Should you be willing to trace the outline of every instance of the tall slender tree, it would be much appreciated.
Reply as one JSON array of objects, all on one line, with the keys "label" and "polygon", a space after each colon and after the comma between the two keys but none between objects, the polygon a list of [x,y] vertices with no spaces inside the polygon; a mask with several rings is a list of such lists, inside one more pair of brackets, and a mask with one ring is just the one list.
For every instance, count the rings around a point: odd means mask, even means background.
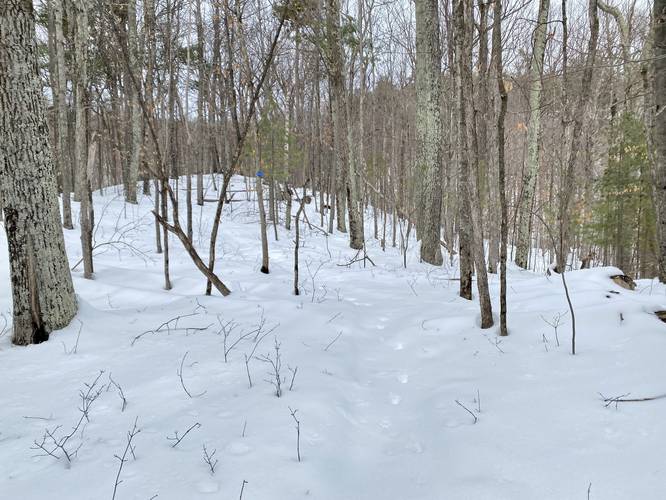
[{"label": "tall slender tree", "polygon": [[654,0],[653,23],[653,72],[654,112],[652,135],[652,140],[654,147],[654,157],[656,178],[655,201],[656,199],[659,241],[659,279],[666,284],[666,0]]},{"label": "tall slender tree", "polygon": [[421,244],[420,255],[422,260],[437,266],[442,265],[441,239],[442,169],[441,160],[442,127],[440,113],[441,104],[440,75],[441,61],[438,6],[438,0],[416,0],[416,97],[417,101],[416,112],[416,150],[418,175],[422,178],[421,227]]},{"label": "tall slender tree", "polygon": [[527,134],[527,157],[523,176],[522,193],[519,201],[516,251],[515,261],[518,266],[528,268],[529,264],[528,260],[531,243],[531,227],[533,202],[539,165],[541,106],[542,82],[544,57],[547,38],[550,0],[540,0],[537,23],[533,37],[533,47],[529,73],[529,118]]}]

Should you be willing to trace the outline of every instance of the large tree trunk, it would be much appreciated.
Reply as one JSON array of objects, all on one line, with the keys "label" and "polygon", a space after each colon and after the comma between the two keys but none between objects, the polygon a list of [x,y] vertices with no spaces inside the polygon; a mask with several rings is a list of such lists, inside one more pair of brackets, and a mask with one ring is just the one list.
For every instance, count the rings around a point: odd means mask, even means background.
[{"label": "large tree trunk", "polygon": [[338,206],[338,230],[345,231],[344,218],[345,199],[343,191],[346,195],[346,205],[348,205],[350,240],[350,247],[354,249],[361,249],[363,245],[363,231],[360,217],[357,188],[356,174],[354,166],[350,159],[350,154],[348,146],[348,119],[344,78],[344,64],[340,28],[340,6],[338,0],[328,0],[326,22],[329,51],[328,57],[329,81],[331,92],[331,103],[334,134],[334,143],[336,170],[340,178],[341,188],[338,192],[337,202]]},{"label": "large tree trunk", "polygon": [[659,279],[666,284],[666,0],[654,0],[653,32],[653,75],[654,80],[653,89],[655,102],[652,135],[652,140],[654,147],[654,157],[656,177],[656,184],[655,194],[657,213],[659,241]]},{"label": "large tree trunk", "polygon": [[0,5],[0,39],[4,48],[0,51],[0,178],[0,197],[8,243],[13,302],[13,343],[20,345],[40,342],[48,339],[49,332],[66,326],[77,312],[77,305],[65,250],[58,208],[55,176],[48,141],[48,134],[38,69],[35,41],[34,14],[32,2],[25,0],[5,0]]},{"label": "large tree trunk", "polygon": [[550,0],[540,0],[538,19],[533,38],[534,42],[529,74],[530,79],[529,102],[530,112],[527,136],[527,161],[524,169],[522,191],[518,209],[518,216],[517,239],[515,261],[518,266],[528,268],[529,264],[528,259],[531,242],[531,225],[533,201],[539,166],[539,145],[543,65],[547,37],[548,19]]},{"label": "large tree trunk", "polygon": [[441,265],[443,260],[440,246],[442,189],[441,178],[441,151],[442,133],[440,113],[440,75],[441,59],[439,33],[438,0],[416,0],[416,95],[417,99],[416,120],[417,175],[422,178],[422,220],[420,225],[421,231],[420,237],[421,241],[420,255],[422,260],[434,265]]}]

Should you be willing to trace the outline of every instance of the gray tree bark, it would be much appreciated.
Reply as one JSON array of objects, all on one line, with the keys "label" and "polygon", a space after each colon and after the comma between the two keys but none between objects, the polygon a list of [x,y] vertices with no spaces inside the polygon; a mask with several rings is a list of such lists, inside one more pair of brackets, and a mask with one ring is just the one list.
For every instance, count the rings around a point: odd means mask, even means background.
[{"label": "gray tree bark", "polygon": [[[328,46],[328,55],[329,83],[331,91],[331,102],[334,133],[334,148],[338,174],[345,178],[342,184],[343,189],[339,190],[337,199],[338,215],[338,230],[342,231],[346,229],[344,224],[345,204],[348,208],[350,240],[350,248],[359,249],[363,248],[363,234],[357,189],[356,172],[353,164],[350,160],[348,144],[348,115],[345,101],[346,97],[344,78],[344,63],[340,29],[340,5],[338,0],[327,0],[327,7],[326,26]],[[343,196],[340,196],[342,191],[346,191],[346,204]]]},{"label": "gray tree bark", "polygon": [[559,211],[559,238],[557,252],[557,268],[559,272],[566,272],[566,262],[569,251],[570,229],[570,210],[575,184],[575,167],[582,142],[582,131],[584,119],[590,102],[593,71],[594,64],[596,57],[599,28],[599,24],[597,8],[597,0],[589,0],[588,7],[588,14],[590,29],[590,36],[588,41],[586,59],[581,81],[581,92],[573,116],[573,126],[571,138],[571,144],[565,172],[562,179],[561,184]]},{"label": "gray tree bark", "polygon": [[[138,93],[134,90],[133,85],[128,85],[126,90],[130,104],[131,136],[130,139],[130,154],[127,183],[126,187],[125,198],[127,202],[137,204],[137,188],[138,176],[142,145],[142,119]],[[130,69],[134,75],[141,75],[141,70],[138,51],[137,34],[136,0],[128,0],[126,5],[127,11],[128,54],[130,59],[129,63]],[[143,81],[141,77],[138,81]]]},{"label": "gray tree bark", "polygon": [[88,5],[86,0],[77,0],[75,5],[76,9],[75,54],[74,60],[75,68],[75,141],[74,147],[76,168],[80,197],[80,224],[84,277],[91,280],[94,272],[92,250],[93,218],[92,197],[89,172],[87,135],[88,77],[87,64],[88,50]]},{"label": "gray tree bark", "polygon": [[505,117],[507,109],[507,91],[504,83],[503,74],[502,48],[501,43],[502,35],[501,30],[502,6],[501,0],[495,0],[494,10],[493,31],[492,37],[493,41],[493,58],[495,62],[496,74],[500,99],[500,104],[497,119],[497,134],[498,138],[497,151],[498,179],[498,191],[500,207],[500,314],[500,336],[508,336],[507,321],[507,303],[506,299],[507,291],[506,269],[508,230],[505,176]]},{"label": "gray tree bark", "polygon": [[65,0],[53,0],[55,24],[55,37],[56,71],[54,95],[54,105],[56,109],[57,135],[58,139],[55,153],[57,168],[61,175],[62,191],[62,205],[63,211],[62,215],[63,225],[66,229],[73,229],[71,209],[72,174],[71,161],[67,141],[69,135],[67,114],[66,91],[67,84],[65,54],[65,47],[63,29],[63,4]]},{"label": "gray tree bark", "polygon": [[441,156],[442,130],[440,112],[440,97],[441,91],[440,78],[441,58],[439,34],[438,0],[415,0],[416,14],[416,135],[417,175],[423,179],[422,184],[421,242],[420,256],[423,261],[438,266],[442,265],[441,240],[442,169]]},{"label": "gray tree bark", "polygon": [[[481,318],[481,328],[488,328],[493,325],[492,308],[490,299],[482,233],[480,200],[478,194],[478,185],[476,177],[478,158],[474,153],[476,149],[473,144],[470,152],[467,128],[472,132],[473,124],[468,124],[467,117],[467,110],[472,108],[473,83],[471,70],[472,58],[471,36],[473,32],[473,12],[470,0],[458,0],[455,13],[456,45],[456,51],[458,62],[458,94],[459,108],[458,123],[459,127],[458,140],[458,148],[461,178],[461,196],[466,199],[465,205],[469,212],[466,223],[471,224],[469,230],[471,237],[469,241],[476,271],[477,287],[479,298]],[[470,156],[473,161],[470,169]]]},{"label": "gray tree bark", "polygon": [[13,301],[13,342],[20,346],[47,340],[50,332],[66,326],[77,312],[77,306],[61,229],[54,169],[48,141],[48,132],[38,70],[33,6],[31,0],[4,0],[0,6],[0,120],[0,207],[4,213],[5,229],[8,241],[10,270]]},{"label": "gray tree bark", "polygon": [[653,18],[653,80],[654,102],[654,114],[652,132],[652,140],[654,147],[654,156],[656,185],[655,194],[659,241],[659,279],[666,284],[666,0],[655,0]]},{"label": "gray tree bark", "polygon": [[539,166],[541,106],[543,64],[547,37],[548,19],[550,4],[550,0],[540,0],[537,24],[533,38],[533,49],[529,73],[530,80],[529,99],[530,112],[527,135],[527,160],[524,170],[522,192],[518,209],[517,239],[515,261],[517,265],[523,268],[528,268],[529,264],[528,259],[531,242],[531,227],[533,202]]}]

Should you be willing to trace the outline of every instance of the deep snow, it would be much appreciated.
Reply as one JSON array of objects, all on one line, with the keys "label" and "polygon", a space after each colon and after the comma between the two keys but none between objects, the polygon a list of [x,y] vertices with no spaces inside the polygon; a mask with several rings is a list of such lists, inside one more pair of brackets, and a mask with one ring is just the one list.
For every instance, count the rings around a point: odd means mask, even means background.
[{"label": "deep snow", "polygon": [[[281,226],[277,243],[269,230],[271,275],[259,274],[261,251],[256,203],[238,202],[224,211],[216,271],[233,292],[228,298],[203,296],[204,281],[177,240],[170,238],[173,291],[163,291],[161,256],[155,254],[151,198],[144,197],[138,206],[127,205],[112,187],[104,196],[95,193],[96,243],[124,241],[97,249],[95,280],[83,280],[79,267],[73,274],[81,311],[71,325],[39,346],[11,347],[8,332],[0,340],[0,499],[111,499],[126,436],[136,418],[141,431],[134,439],[135,455],[124,464],[116,499],[238,499],[244,479],[244,500],[295,500],[586,499],[619,499],[666,499],[666,400],[605,406],[598,394],[648,396],[666,393],[666,327],[651,312],[666,308],[666,289],[655,282],[641,281],[635,292],[622,289],[607,278],[618,270],[603,268],[567,273],[578,324],[577,356],[570,355],[570,318],[560,279],[512,269],[509,278],[509,338],[499,340],[496,329],[478,329],[478,304],[458,298],[455,265],[436,268],[419,263],[414,241],[405,270],[397,248],[382,250],[376,241],[368,237],[368,253],[377,266],[340,266],[355,256],[343,233],[327,237],[303,226],[304,244],[300,256],[302,296],[292,295],[293,237]],[[80,448],[70,465],[31,449],[48,428],[58,437],[68,433],[80,418],[80,391],[102,371],[103,390],[89,411],[90,422],[68,442],[68,450]],[[275,397],[266,364],[255,358],[248,363],[254,386],[249,389],[244,356],[254,348],[253,334],[232,349],[225,364],[221,325],[237,324],[226,344],[263,324],[261,332],[269,332],[254,355],[274,354],[275,338],[280,344],[285,382],[282,398]],[[0,236],[0,313],[9,318],[11,304],[4,230]],[[195,239],[205,255],[214,205],[195,207]],[[81,259],[78,230],[65,232],[71,265]],[[296,459],[296,431],[289,407],[301,421],[301,464]],[[214,475],[202,460],[203,445],[219,459]],[[186,315],[176,325],[133,339],[175,317]],[[558,346],[548,322],[562,312]],[[180,436],[194,423],[199,423],[175,449],[167,437]],[[109,384],[109,376],[122,387],[128,404],[124,411],[116,387]],[[493,304],[497,312],[498,279],[492,274]],[[182,372],[187,395],[177,375],[186,352]],[[309,205],[310,220],[318,225],[318,216]],[[294,368],[298,367],[292,391],[289,386]],[[456,400],[476,415],[475,420]]]}]

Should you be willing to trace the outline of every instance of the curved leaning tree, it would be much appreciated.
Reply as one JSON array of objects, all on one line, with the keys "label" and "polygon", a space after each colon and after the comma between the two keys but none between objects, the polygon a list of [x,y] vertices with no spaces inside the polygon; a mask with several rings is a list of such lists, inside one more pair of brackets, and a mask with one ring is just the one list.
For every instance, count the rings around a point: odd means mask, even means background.
[{"label": "curved leaning tree", "polygon": [[8,243],[13,305],[13,343],[23,345],[45,341],[51,331],[66,326],[78,310],[60,224],[57,189],[48,139],[48,132],[38,73],[33,5],[31,0],[3,0],[0,4],[0,207],[3,213]]}]

